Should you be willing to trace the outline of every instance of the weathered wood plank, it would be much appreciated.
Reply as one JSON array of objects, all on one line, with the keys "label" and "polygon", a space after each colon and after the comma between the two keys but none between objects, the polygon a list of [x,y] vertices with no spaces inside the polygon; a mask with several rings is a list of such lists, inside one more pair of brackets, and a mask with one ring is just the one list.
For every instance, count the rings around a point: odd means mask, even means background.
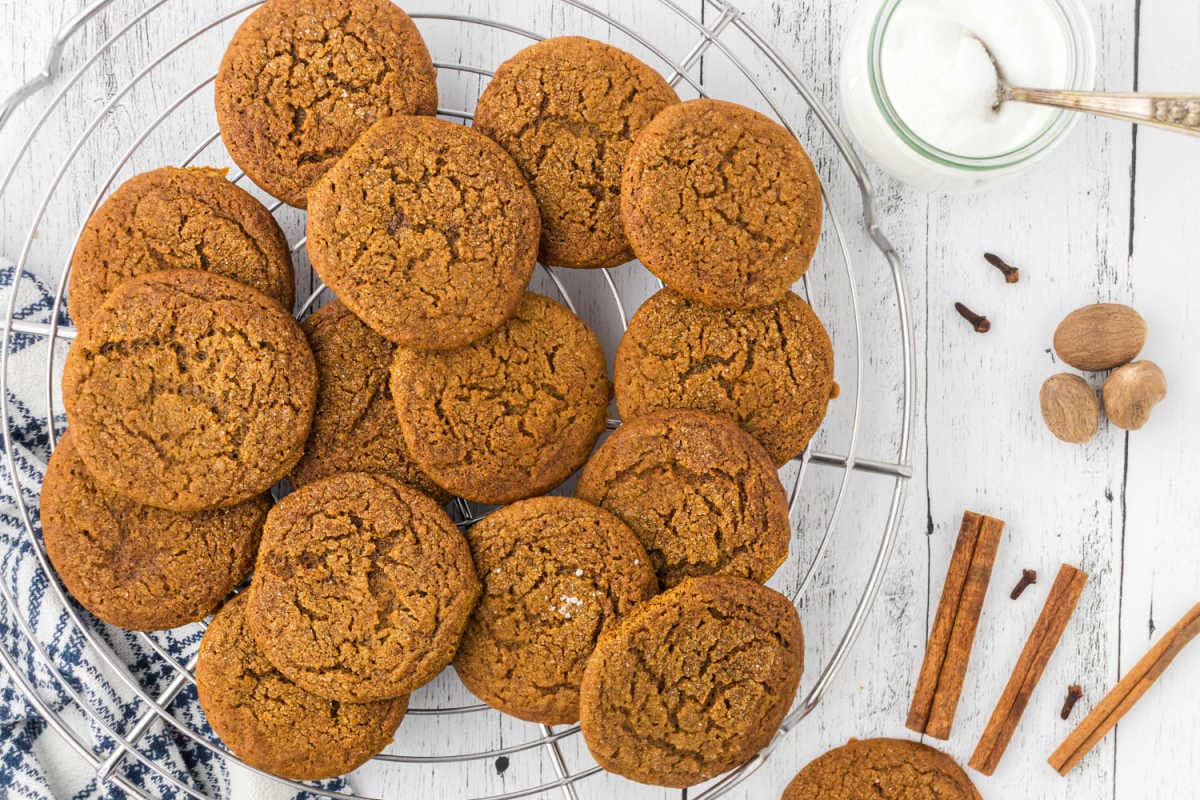
[{"label": "weathered wood plank", "polygon": [[[1200,387],[1194,352],[1200,343],[1197,310],[1200,277],[1191,266],[1191,243],[1200,215],[1196,197],[1179,182],[1200,169],[1200,149],[1194,139],[1143,128],[1137,133],[1136,196],[1131,268],[1134,305],[1146,316],[1151,332],[1142,356],[1159,364],[1168,375],[1169,395],[1142,430],[1128,434],[1129,477],[1124,498],[1127,512],[1123,536],[1123,595],[1121,623],[1120,671],[1123,675],[1193,603],[1200,599],[1200,537],[1197,533],[1200,499],[1195,491],[1200,431],[1190,418]],[[1200,743],[1194,735],[1200,713],[1194,678],[1200,671],[1200,648],[1194,644],[1181,655],[1104,743],[1116,752],[1114,784],[1118,797],[1167,797],[1194,794],[1183,765],[1200,762]],[[1186,43],[1200,28],[1200,9],[1196,5],[1160,2],[1141,3],[1138,86],[1147,91],[1191,91],[1200,70],[1200,55]],[[1089,695],[1084,710],[1090,709],[1101,696]],[[1119,675],[1111,673],[1102,689],[1110,688]],[[1096,757],[1092,753],[1080,766],[1085,769]]]}]

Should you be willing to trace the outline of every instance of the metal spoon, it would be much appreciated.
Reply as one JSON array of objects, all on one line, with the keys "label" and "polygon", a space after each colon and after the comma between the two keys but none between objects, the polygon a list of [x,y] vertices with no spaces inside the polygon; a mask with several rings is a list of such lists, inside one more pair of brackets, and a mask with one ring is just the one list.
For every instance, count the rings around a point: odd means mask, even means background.
[{"label": "metal spoon", "polygon": [[977,35],[972,34],[985,51],[995,70],[997,78],[996,98],[991,108],[998,113],[1004,102],[1022,102],[1086,112],[1134,123],[1149,125],[1183,133],[1200,136],[1200,95],[1170,94],[1085,92],[1068,90],[1046,90],[1012,86],[1006,80],[1001,66],[988,44]]}]

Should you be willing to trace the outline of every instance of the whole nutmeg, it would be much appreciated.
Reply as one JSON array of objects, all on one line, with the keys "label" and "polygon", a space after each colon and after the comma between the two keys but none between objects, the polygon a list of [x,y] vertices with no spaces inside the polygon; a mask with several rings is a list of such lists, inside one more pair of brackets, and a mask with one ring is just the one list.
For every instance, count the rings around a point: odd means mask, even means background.
[{"label": "whole nutmeg", "polygon": [[1068,373],[1057,373],[1043,383],[1040,394],[1041,412],[1047,428],[1060,440],[1072,443],[1082,443],[1091,439],[1098,430],[1100,418],[1100,404],[1095,391],[1082,377]]},{"label": "whole nutmeg", "polygon": [[1152,408],[1165,397],[1167,390],[1165,375],[1157,365],[1150,361],[1143,360],[1127,364],[1115,370],[1104,383],[1102,391],[1105,412],[1112,423],[1125,430],[1138,430],[1149,420]]},{"label": "whole nutmeg", "polygon": [[1130,362],[1141,350],[1147,337],[1147,327],[1144,319],[1131,307],[1119,304],[1105,303],[1085,306],[1070,313],[1059,324],[1054,335],[1053,345],[1060,358],[1072,367],[1087,371],[1103,371]]}]

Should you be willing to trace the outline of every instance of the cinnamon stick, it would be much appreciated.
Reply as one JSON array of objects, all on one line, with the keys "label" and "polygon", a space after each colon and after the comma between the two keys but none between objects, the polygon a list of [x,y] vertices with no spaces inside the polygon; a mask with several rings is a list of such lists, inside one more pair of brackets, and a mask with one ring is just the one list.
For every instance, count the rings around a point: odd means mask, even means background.
[{"label": "cinnamon stick", "polygon": [[1200,635],[1200,603],[1190,609],[1099,703],[1051,755],[1049,762],[1061,775],[1067,775],[1149,689],[1182,649],[1193,639]]},{"label": "cinnamon stick", "polygon": [[1075,609],[1087,579],[1087,574],[1067,564],[1063,564],[1051,589],[1050,594],[1033,629],[969,763],[972,768],[986,775],[993,775],[1012,737],[1031,696]]},{"label": "cinnamon stick", "polygon": [[948,739],[961,693],[975,636],[1004,524],[1001,520],[967,511],[964,515],[950,564],[906,723],[909,729],[943,740]]}]

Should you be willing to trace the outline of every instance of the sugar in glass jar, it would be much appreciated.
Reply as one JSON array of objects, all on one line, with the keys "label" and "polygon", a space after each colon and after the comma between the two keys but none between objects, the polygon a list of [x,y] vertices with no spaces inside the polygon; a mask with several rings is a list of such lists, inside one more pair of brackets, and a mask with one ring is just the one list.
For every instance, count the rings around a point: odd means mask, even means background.
[{"label": "sugar in glass jar", "polygon": [[1030,165],[1045,156],[1069,134],[1080,114],[1010,101],[995,109],[998,66],[1009,85],[1046,89],[1090,90],[1094,86],[1096,53],[1093,28],[1080,0],[882,0],[868,4],[851,25],[843,53],[840,77],[841,101],[845,120],[861,149],[885,170],[902,181],[929,190],[970,190]]}]

